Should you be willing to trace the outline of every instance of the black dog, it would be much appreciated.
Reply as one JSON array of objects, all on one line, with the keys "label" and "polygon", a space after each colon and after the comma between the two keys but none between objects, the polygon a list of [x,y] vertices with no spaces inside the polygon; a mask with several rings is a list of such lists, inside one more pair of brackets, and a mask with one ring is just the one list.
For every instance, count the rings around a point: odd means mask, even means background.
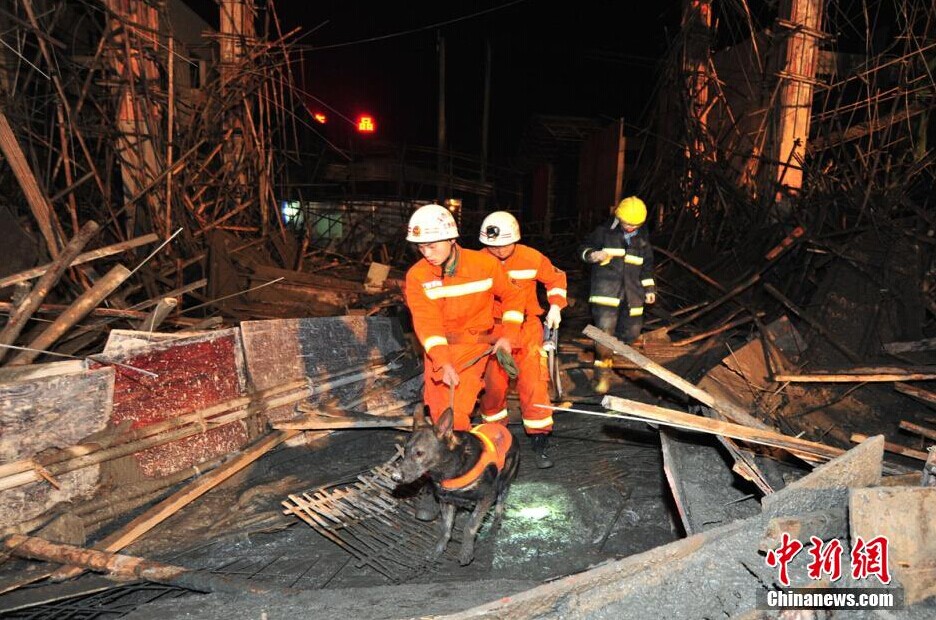
[{"label": "black dog", "polygon": [[434,427],[421,416],[415,416],[413,433],[405,444],[404,456],[392,478],[399,483],[410,483],[427,473],[441,506],[441,537],[433,553],[434,560],[440,557],[450,539],[457,507],[474,509],[464,529],[459,559],[461,565],[467,565],[473,560],[475,538],[485,515],[496,500],[494,530],[498,527],[504,511],[505,498],[519,466],[519,450],[515,441],[506,426],[495,424],[482,424],[469,432],[453,431],[453,415],[451,409],[446,409]]}]

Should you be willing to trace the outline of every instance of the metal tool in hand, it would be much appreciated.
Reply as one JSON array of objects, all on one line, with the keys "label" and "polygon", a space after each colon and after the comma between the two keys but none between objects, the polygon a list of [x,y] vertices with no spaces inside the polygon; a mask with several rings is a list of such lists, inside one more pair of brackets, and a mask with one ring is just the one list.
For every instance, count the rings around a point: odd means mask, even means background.
[{"label": "metal tool in hand", "polygon": [[542,348],[547,354],[547,364],[548,368],[551,397],[554,402],[562,399],[563,393],[559,368],[558,347],[558,327],[550,328],[544,321],[544,336]]}]

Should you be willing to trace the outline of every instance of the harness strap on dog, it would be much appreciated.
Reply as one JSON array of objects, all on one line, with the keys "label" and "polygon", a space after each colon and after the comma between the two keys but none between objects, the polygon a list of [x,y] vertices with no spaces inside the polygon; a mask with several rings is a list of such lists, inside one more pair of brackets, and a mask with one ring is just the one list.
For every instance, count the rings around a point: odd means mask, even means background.
[{"label": "harness strap on dog", "polygon": [[464,474],[441,482],[441,486],[447,490],[455,490],[463,488],[475,482],[483,473],[488,465],[494,464],[498,472],[502,471],[505,461],[507,452],[510,447],[513,438],[506,426],[496,423],[480,424],[469,431],[482,442],[482,450],[475,464]]}]

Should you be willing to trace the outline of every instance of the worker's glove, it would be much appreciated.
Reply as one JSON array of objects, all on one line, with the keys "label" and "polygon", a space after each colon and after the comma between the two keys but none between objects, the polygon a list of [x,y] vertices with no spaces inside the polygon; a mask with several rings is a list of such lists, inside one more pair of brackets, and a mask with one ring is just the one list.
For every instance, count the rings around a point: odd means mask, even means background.
[{"label": "worker's glove", "polygon": [[611,258],[607,251],[602,250],[596,250],[588,254],[589,262],[593,263],[606,264]]},{"label": "worker's glove", "polygon": [[558,305],[552,303],[545,319],[546,326],[550,329],[555,329],[559,327],[561,320],[561,310]]},{"label": "worker's glove", "polygon": [[647,292],[645,295],[645,303],[647,304],[651,304],[655,303],[656,296],[655,293],[651,292]]},{"label": "worker's glove", "polygon": [[502,348],[498,348],[495,352],[496,358],[498,362],[502,367],[510,379],[516,378],[519,374],[519,370],[514,359],[510,353]]}]

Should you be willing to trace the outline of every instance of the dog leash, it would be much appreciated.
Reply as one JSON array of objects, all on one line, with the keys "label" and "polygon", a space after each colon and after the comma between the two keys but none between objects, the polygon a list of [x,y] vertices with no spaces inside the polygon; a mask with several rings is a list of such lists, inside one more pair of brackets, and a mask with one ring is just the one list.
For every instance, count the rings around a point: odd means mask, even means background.
[{"label": "dog leash", "polygon": [[[502,349],[497,349],[495,356],[498,362],[505,371],[509,378],[513,379],[518,376],[519,370],[511,353]],[[489,356],[494,350],[494,345],[482,351],[482,353],[465,364],[461,369],[462,371],[472,366],[483,358]]]}]

